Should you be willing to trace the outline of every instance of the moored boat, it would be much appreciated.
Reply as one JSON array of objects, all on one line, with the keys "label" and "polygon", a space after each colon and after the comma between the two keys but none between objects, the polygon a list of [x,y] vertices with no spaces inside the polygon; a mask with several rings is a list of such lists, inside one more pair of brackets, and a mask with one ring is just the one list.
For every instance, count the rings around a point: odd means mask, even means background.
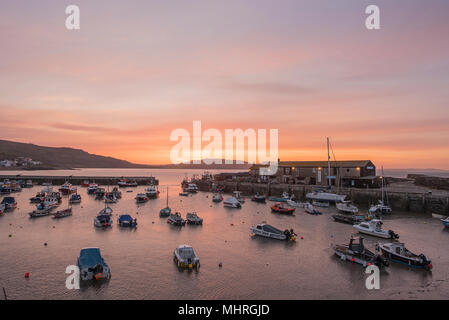
[{"label": "moored boat", "polygon": [[350,224],[352,225],[360,223],[364,221],[366,221],[371,220],[371,216],[357,215],[353,215],[349,216],[341,214],[336,214],[332,215],[332,217],[336,222],[340,222]]},{"label": "moored boat", "polygon": [[271,206],[271,211],[277,213],[284,214],[288,214],[290,215],[294,213],[295,209],[296,208],[289,208],[285,207],[280,203],[278,202]]},{"label": "moored boat", "polygon": [[203,223],[203,219],[198,216],[196,212],[191,212],[186,214],[186,222],[190,225],[202,225]]},{"label": "moored boat", "polygon": [[84,180],[81,184],[82,187],[89,187],[90,183],[89,184],[89,180]]},{"label": "moored boat", "polygon": [[245,203],[245,201],[244,196],[243,198],[241,194],[243,194],[239,191],[235,191],[233,192],[234,194],[234,198],[238,200],[241,204]]},{"label": "moored boat", "polygon": [[94,183],[90,183],[92,184],[89,184],[87,191],[88,194],[95,194],[99,186],[97,185],[99,184]]},{"label": "moored boat", "polygon": [[136,218],[132,218],[129,214],[122,214],[124,215],[120,215],[117,221],[117,222],[120,227],[126,227],[133,228],[137,227],[137,220]]},{"label": "moored boat", "polygon": [[218,203],[224,200],[223,199],[223,198],[221,194],[219,193],[218,193],[214,195],[212,199],[213,202]]},{"label": "moored boat", "polygon": [[179,245],[174,251],[174,261],[180,269],[181,268],[190,268],[188,269],[197,268],[197,270],[200,266],[200,261],[195,252],[193,248],[189,245]]},{"label": "moored boat", "polygon": [[101,211],[97,214],[100,215],[110,215],[108,216],[112,215],[113,209],[106,205],[105,206],[102,210],[99,210]]},{"label": "moored boat", "polygon": [[348,261],[360,264],[365,267],[369,265],[373,264],[381,268],[388,266],[389,264],[388,260],[383,258],[381,255],[378,255],[369,250],[364,247],[363,238],[355,238],[351,237],[349,245],[332,245],[335,254],[343,261]]},{"label": "moored boat", "polygon": [[241,208],[241,203],[235,198],[231,196],[223,201],[223,203],[225,207],[234,208]]},{"label": "moored boat", "polygon": [[94,280],[111,279],[111,271],[109,267],[102,257],[99,248],[83,248],[80,252],[78,259],[77,264],[80,270],[80,280]]},{"label": "moored boat", "polygon": [[104,199],[105,203],[116,203],[117,201],[117,199],[114,193],[112,192],[108,192],[106,193],[105,194]]},{"label": "moored boat", "polygon": [[330,207],[330,203],[327,201],[318,201],[314,200],[313,202],[312,200],[312,205],[316,207],[321,207],[326,208]]},{"label": "moored boat", "polygon": [[256,193],[252,198],[251,200],[255,202],[264,203],[266,203],[266,196],[264,195],[262,195],[258,193]]},{"label": "moored boat", "polygon": [[301,202],[289,199],[285,202],[291,207],[296,208],[305,208],[305,206],[309,203],[305,202]]},{"label": "moored boat", "polygon": [[318,215],[323,214],[320,211],[315,208],[312,204],[308,203],[307,203],[304,208],[306,213],[314,215]]},{"label": "moored boat", "polygon": [[69,198],[69,202],[70,204],[74,204],[81,203],[81,195],[77,194],[72,194],[70,200]]},{"label": "moored boat", "polygon": [[157,186],[151,185],[147,188],[146,187],[145,193],[148,198],[151,199],[157,198],[159,194],[159,192],[156,187]]},{"label": "moored boat", "polygon": [[338,202],[336,203],[336,207],[338,210],[338,211],[346,213],[357,214],[359,210],[358,209],[351,201],[344,201],[342,202]]},{"label": "moored boat", "polygon": [[194,183],[189,183],[185,189],[183,189],[187,192],[192,193],[197,193],[199,190],[196,184]]},{"label": "moored boat", "polygon": [[100,214],[94,218],[94,226],[100,228],[104,228],[111,227],[113,222],[110,215],[106,214]]},{"label": "moored boat", "polygon": [[55,219],[67,217],[72,215],[72,208],[66,208],[68,209],[58,211],[53,214],[53,218]]},{"label": "moored boat", "polygon": [[399,235],[392,230],[388,230],[388,231],[382,229],[383,222],[380,220],[376,219],[372,219],[372,220],[353,225],[353,227],[361,233],[382,238],[389,239],[398,239]]},{"label": "moored boat", "polygon": [[30,218],[35,218],[47,216],[51,214],[51,209],[47,208],[43,209],[39,209],[33,210],[33,211],[29,213]]},{"label": "moored boat", "polygon": [[135,198],[137,204],[138,203],[144,203],[148,201],[149,200],[146,194],[142,193],[138,193]]},{"label": "moored boat", "polygon": [[76,192],[76,187],[73,187],[70,183],[66,181],[59,189],[59,193],[60,191],[63,195],[67,195]]},{"label": "moored boat", "polygon": [[392,261],[408,266],[412,268],[422,268],[428,270],[432,269],[431,259],[430,261],[424,254],[417,255],[410,251],[406,248],[404,243],[394,242],[392,243],[388,243],[378,244],[378,248],[382,253],[384,257]]},{"label": "moored boat", "polygon": [[314,191],[306,194],[306,198],[309,200],[314,201],[330,202],[331,203],[341,202],[345,200],[346,196],[344,195],[339,195],[334,193],[322,191]]},{"label": "moored boat", "polygon": [[170,214],[169,218],[167,219],[167,223],[171,224],[172,225],[179,226],[183,226],[187,223],[186,222],[181,216],[179,212],[177,212],[173,214]]},{"label": "moored boat", "polygon": [[268,224],[263,223],[250,227],[250,230],[256,235],[271,238],[280,240],[295,241],[297,235],[294,233],[293,229],[288,230],[287,228],[283,231],[282,231]]},{"label": "moored boat", "polygon": [[290,199],[290,198],[289,194],[287,192],[283,192],[281,197],[274,196],[270,196],[269,199],[269,201],[276,202],[288,202],[286,201]]},{"label": "moored boat", "polygon": [[171,208],[168,205],[169,194],[168,190],[169,192],[168,186],[166,192],[167,192],[166,201],[166,207],[160,210],[160,217],[166,217],[170,216],[171,212]]},{"label": "moored boat", "polygon": [[125,179],[122,179],[117,183],[119,187],[137,187],[138,185],[136,181],[129,181]]},{"label": "moored boat", "polygon": [[17,202],[14,197],[4,197],[1,203],[1,204],[5,206],[5,208],[4,210],[6,211],[14,209],[17,207]]},{"label": "moored boat", "polygon": [[445,218],[447,219],[441,219],[443,225],[447,228],[449,228],[449,217]]}]

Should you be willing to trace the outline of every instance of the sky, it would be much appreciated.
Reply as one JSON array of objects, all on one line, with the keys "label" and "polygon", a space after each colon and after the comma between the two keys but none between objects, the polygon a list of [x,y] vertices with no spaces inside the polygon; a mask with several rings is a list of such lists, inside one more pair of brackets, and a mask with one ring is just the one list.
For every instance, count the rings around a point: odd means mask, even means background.
[{"label": "sky", "polygon": [[[326,137],[330,137],[336,160],[370,159],[380,168],[449,168],[449,0],[385,0],[310,0],[148,1],[114,1],[88,0],[52,1],[1,0],[0,5],[0,81],[1,139],[51,146],[66,146],[146,164],[170,163],[170,150],[177,143],[169,140],[171,131],[180,127],[192,131],[193,120],[201,120],[203,129],[215,128],[224,133],[224,129],[279,129],[279,159],[284,160],[327,160]],[[81,15],[81,29],[74,31],[65,29],[65,7],[71,4],[79,5]],[[372,4],[379,5],[381,30],[367,30],[365,8]]]}]

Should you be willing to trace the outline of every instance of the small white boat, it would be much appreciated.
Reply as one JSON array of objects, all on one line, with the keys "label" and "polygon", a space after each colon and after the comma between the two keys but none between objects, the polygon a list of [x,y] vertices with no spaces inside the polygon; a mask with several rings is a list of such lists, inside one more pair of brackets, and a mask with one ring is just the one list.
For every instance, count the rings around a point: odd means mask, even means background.
[{"label": "small white boat", "polygon": [[197,193],[199,190],[196,184],[192,183],[189,183],[187,187],[186,187],[184,191],[191,193]]},{"label": "small white boat", "polygon": [[107,206],[101,210],[98,214],[99,215],[110,215],[108,216],[112,215],[113,209]]},{"label": "small white boat", "polygon": [[223,203],[225,207],[236,208],[241,208],[241,204],[237,199],[233,197],[230,197],[223,201]]},{"label": "small white boat", "polygon": [[218,203],[224,200],[223,199],[223,198],[221,194],[218,193],[214,195],[212,199],[213,202]]},{"label": "small white boat", "polygon": [[445,218],[447,219],[441,219],[441,220],[443,224],[446,228],[449,228],[449,217]]},{"label": "small white boat", "polygon": [[189,245],[179,245],[174,251],[174,260],[178,267],[181,268],[190,268],[188,269],[197,268],[197,270],[200,266],[200,261],[195,252],[193,248]]},{"label": "small white boat", "polygon": [[281,240],[286,240],[295,241],[297,236],[294,232],[293,229],[282,231],[268,224],[258,224],[258,225],[250,227],[250,229],[255,235]]},{"label": "small white boat", "polygon": [[299,208],[305,208],[308,203],[306,202],[298,202],[290,199],[286,201],[287,203],[290,207]]},{"label": "small white boat", "polygon": [[270,196],[268,200],[270,201],[277,202],[285,202],[291,198],[288,192],[283,192],[281,196],[281,197],[274,196]]},{"label": "small white boat", "polygon": [[197,216],[196,212],[186,213],[186,220],[189,225],[191,224],[194,225],[202,225],[203,221],[203,219]]},{"label": "small white boat", "polygon": [[375,205],[370,206],[369,211],[369,212],[373,214],[375,213],[388,214],[392,212],[392,210],[390,206],[384,204],[383,201],[379,201],[379,203]]},{"label": "small white boat", "polygon": [[387,231],[382,229],[383,222],[377,219],[373,219],[369,221],[362,222],[359,224],[353,225],[353,229],[354,228],[360,233],[367,234],[369,235],[387,239],[398,239],[399,235],[394,232],[395,231],[389,230]]},{"label": "small white boat", "polygon": [[242,205],[245,201],[245,199],[241,196],[242,192],[239,191],[235,191],[233,192],[234,194],[234,198],[237,199]]},{"label": "small white boat", "polygon": [[315,191],[306,194],[306,198],[310,200],[330,202],[335,203],[344,201],[346,197],[345,195],[340,195],[328,192],[320,191]]},{"label": "small white boat", "polygon": [[312,204],[308,203],[307,203],[304,208],[306,213],[313,214],[311,215],[316,215],[323,214],[320,211],[315,208]]},{"label": "small white boat", "polygon": [[432,218],[439,219],[445,219],[446,217],[447,216],[439,214],[433,213],[432,214]]},{"label": "small white boat", "polygon": [[336,208],[340,211],[344,213],[357,214],[359,210],[358,209],[351,201],[345,201],[341,202],[337,202],[336,204]]}]

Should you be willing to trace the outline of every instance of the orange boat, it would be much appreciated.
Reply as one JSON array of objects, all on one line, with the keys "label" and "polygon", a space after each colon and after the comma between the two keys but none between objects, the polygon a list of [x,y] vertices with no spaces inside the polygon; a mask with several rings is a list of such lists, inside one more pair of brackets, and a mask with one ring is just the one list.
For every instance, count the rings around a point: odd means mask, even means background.
[{"label": "orange boat", "polygon": [[271,206],[272,213],[273,212],[284,214],[293,214],[295,210],[295,208],[290,208],[284,207],[281,203],[277,202],[277,203]]}]

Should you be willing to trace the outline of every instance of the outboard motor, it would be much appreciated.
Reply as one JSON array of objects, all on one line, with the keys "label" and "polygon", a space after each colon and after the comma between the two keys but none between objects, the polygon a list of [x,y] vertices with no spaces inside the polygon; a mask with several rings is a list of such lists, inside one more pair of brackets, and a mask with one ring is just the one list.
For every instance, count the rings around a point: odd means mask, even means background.
[{"label": "outboard motor", "polygon": [[392,239],[399,239],[399,235],[392,230],[389,230],[388,232],[390,235]]},{"label": "outboard motor", "polygon": [[381,269],[381,268],[389,266],[389,261],[381,256],[382,255],[376,255],[375,261],[374,264]]}]

